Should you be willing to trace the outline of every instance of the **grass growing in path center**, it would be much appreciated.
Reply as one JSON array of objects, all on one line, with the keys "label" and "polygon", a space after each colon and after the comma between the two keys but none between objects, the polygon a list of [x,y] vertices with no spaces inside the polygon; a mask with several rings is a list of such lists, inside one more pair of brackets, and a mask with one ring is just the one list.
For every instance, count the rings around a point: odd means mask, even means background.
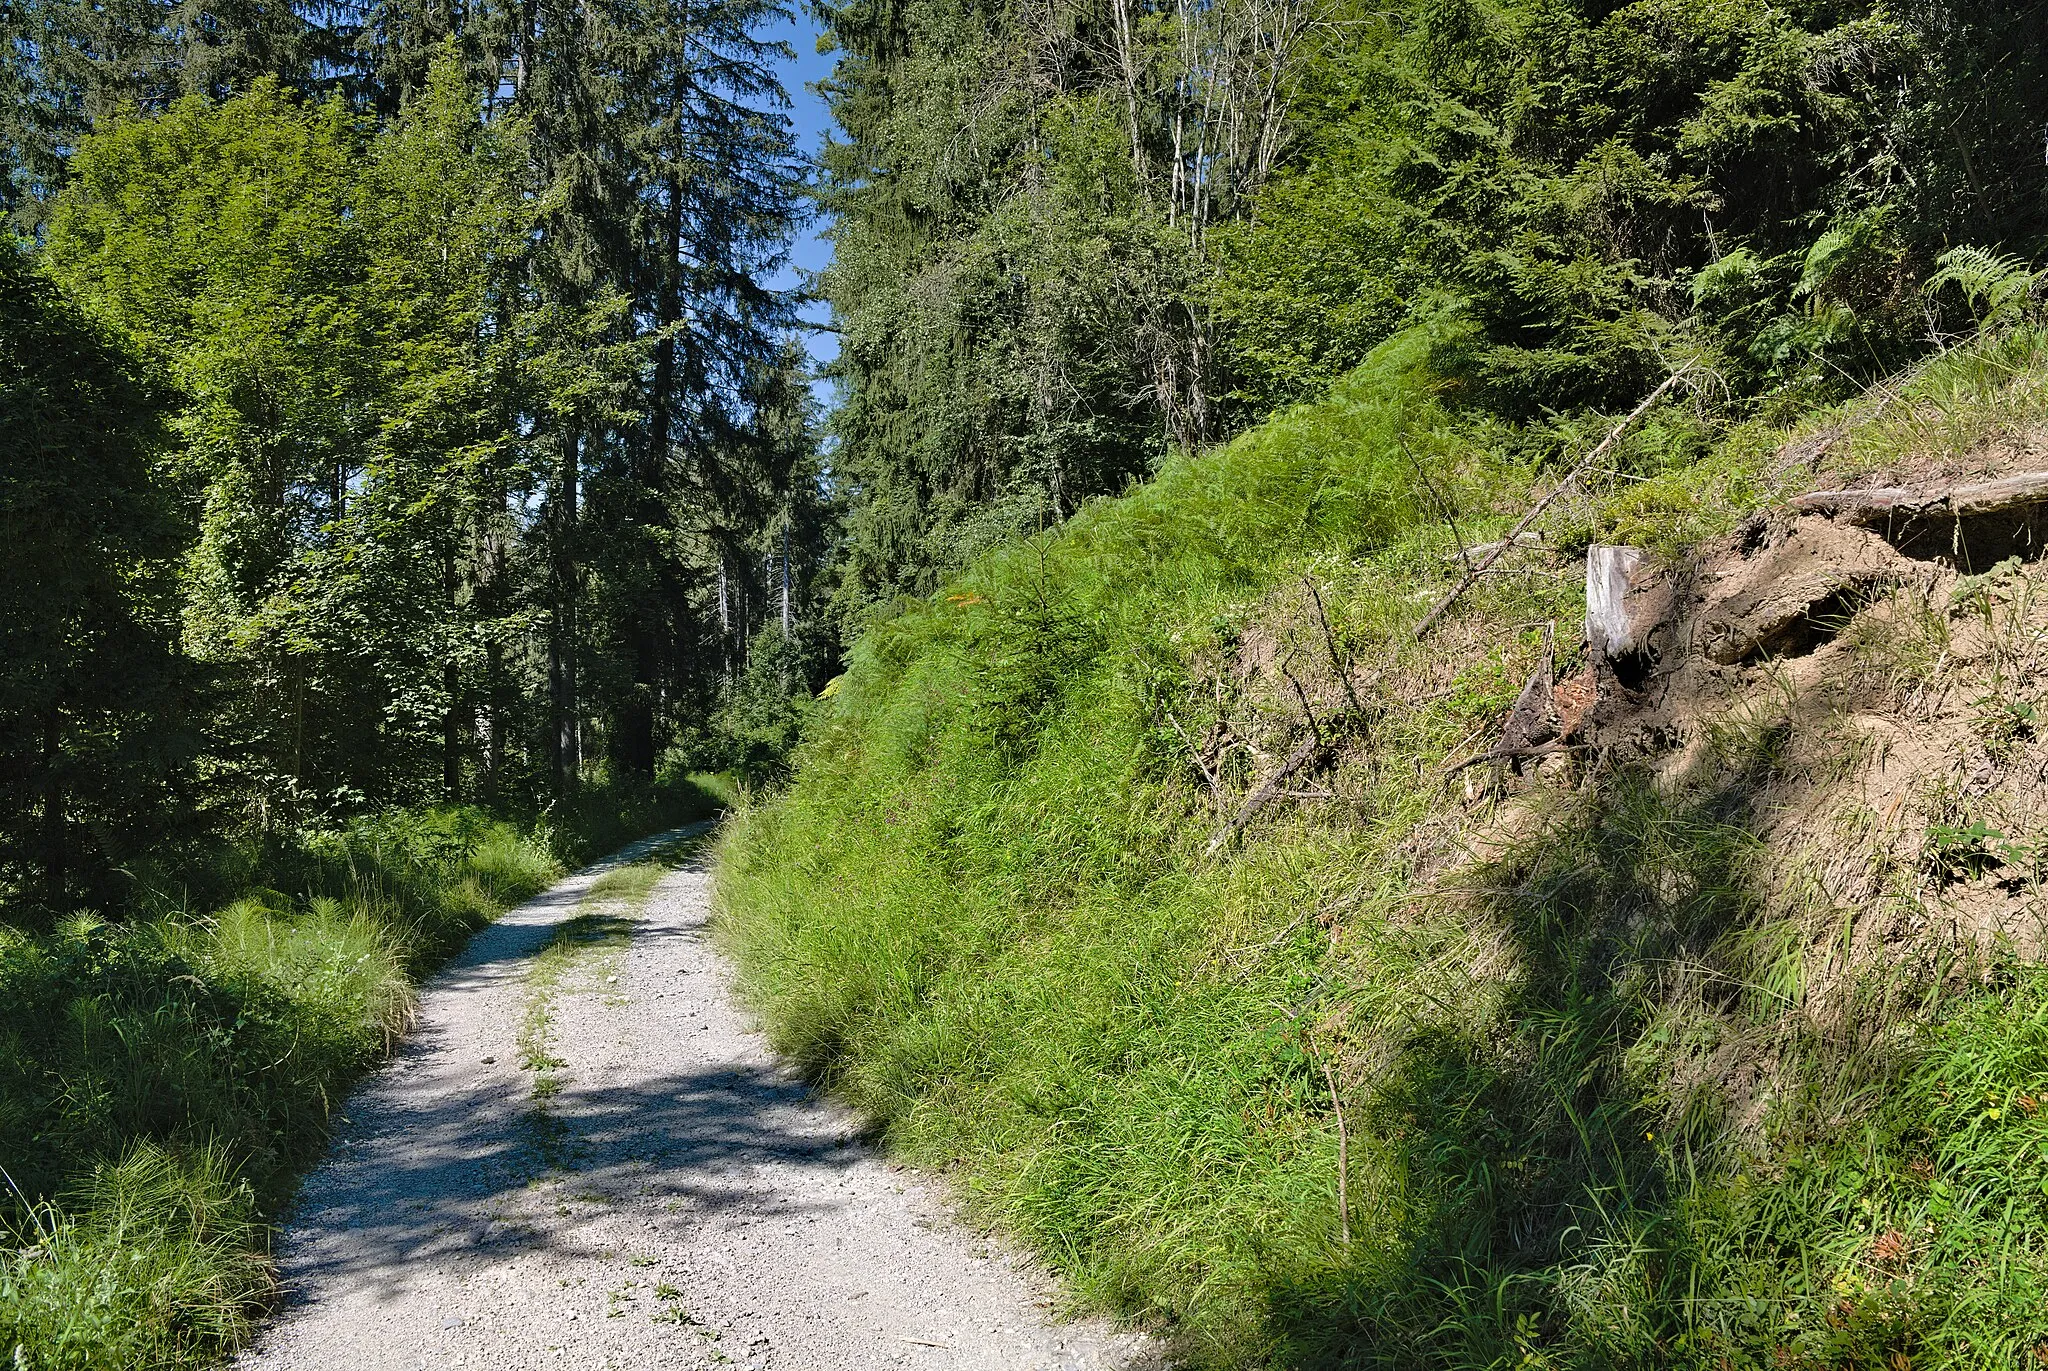
[{"label": "grass growing in path center", "polygon": [[654,858],[617,867],[600,875],[580,899],[578,912],[560,925],[534,959],[526,975],[526,999],[516,1039],[519,1065],[533,1074],[529,1122],[535,1146],[546,1166],[560,1169],[572,1159],[566,1133],[551,1106],[563,1087],[567,1061],[555,1054],[555,1015],[558,998],[566,988],[593,988],[613,983],[642,906],[658,882],[699,845],[693,838],[663,848]]}]

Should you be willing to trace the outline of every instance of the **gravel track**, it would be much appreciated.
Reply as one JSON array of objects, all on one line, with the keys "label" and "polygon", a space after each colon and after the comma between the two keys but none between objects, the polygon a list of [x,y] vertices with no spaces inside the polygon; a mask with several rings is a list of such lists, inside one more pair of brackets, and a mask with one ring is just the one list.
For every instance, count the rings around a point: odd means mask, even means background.
[{"label": "gravel track", "polygon": [[708,942],[709,873],[696,863],[666,875],[639,908],[623,945],[578,953],[551,1000],[558,1094],[539,1102],[516,1043],[535,993],[527,969],[605,868],[648,855],[656,839],[568,879],[484,930],[423,992],[418,1032],[349,1102],[329,1157],[307,1180],[278,1248],[288,1299],[237,1367],[305,1371],[743,1366],[848,1371],[873,1367],[1132,1370],[1164,1365],[1150,1343],[1100,1323],[1058,1323],[1053,1289],[1041,1273],[950,1219],[939,1188],[887,1162],[858,1140],[854,1118],[782,1069],[732,998],[728,971]]}]

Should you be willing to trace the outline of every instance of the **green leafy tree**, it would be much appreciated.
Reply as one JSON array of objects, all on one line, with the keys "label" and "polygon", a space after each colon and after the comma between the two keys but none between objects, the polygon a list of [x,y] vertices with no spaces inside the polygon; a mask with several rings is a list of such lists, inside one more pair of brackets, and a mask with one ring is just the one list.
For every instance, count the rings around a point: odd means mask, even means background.
[{"label": "green leafy tree", "polygon": [[1285,144],[1287,99],[1319,6],[1306,0],[1140,3],[1135,0],[1065,0],[1041,7],[861,2],[819,7],[841,56],[827,90],[842,136],[824,150],[820,200],[833,217],[834,260],[821,281],[841,332],[835,466],[852,490],[842,611],[852,624],[901,593],[922,591],[989,542],[1062,518],[1089,497],[1120,490],[1172,448],[1196,446],[1219,433],[1213,323],[1204,292],[1211,232],[1249,209]]},{"label": "green leafy tree", "polygon": [[465,772],[502,772],[524,620],[515,587],[520,503],[534,495],[554,437],[550,416],[592,412],[629,377],[630,357],[613,340],[616,296],[579,315],[539,296],[528,281],[529,240],[545,204],[525,192],[525,129],[518,120],[485,121],[452,56],[407,113],[379,133],[334,101],[303,103],[272,82],[218,106],[192,96],[161,117],[120,123],[82,145],[53,220],[48,256],[54,272],[160,365],[186,399],[173,421],[186,465],[206,495],[186,582],[186,648],[232,682],[221,734],[261,824],[284,813],[462,794]]}]

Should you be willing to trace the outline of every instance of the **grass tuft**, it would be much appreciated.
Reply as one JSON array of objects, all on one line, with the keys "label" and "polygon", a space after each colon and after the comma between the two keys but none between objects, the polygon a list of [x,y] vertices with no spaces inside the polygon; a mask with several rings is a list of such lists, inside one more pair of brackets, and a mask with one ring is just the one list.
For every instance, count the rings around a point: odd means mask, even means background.
[{"label": "grass tuft", "polygon": [[1,1201],[0,1363],[25,1368],[186,1367],[225,1356],[243,1341],[271,1286],[264,1217],[275,1212],[324,1147],[330,1117],[360,1074],[383,1056],[410,1022],[414,980],[505,907],[546,887],[561,871],[548,850],[476,814],[459,811],[378,818],[312,837],[275,857],[273,883],[303,894],[254,893],[204,917],[172,912],[121,924],[81,915],[40,936],[0,928],[0,1164],[8,1179]]}]

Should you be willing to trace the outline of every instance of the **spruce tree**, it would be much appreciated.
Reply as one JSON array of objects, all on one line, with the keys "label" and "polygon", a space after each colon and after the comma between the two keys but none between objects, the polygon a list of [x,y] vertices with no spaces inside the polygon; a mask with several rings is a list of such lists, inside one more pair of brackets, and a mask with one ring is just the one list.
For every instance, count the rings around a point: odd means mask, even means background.
[{"label": "spruce tree", "polygon": [[160,403],[133,355],[61,298],[12,244],[0,243],[0,527],[0,884],[11,913],[45,917],[119,901],[121,869],[155,857],[196,819],[189,718],[193,673],[177,649],[178,603],[176,561],[190,536],[162,463],[167,444]]}]

